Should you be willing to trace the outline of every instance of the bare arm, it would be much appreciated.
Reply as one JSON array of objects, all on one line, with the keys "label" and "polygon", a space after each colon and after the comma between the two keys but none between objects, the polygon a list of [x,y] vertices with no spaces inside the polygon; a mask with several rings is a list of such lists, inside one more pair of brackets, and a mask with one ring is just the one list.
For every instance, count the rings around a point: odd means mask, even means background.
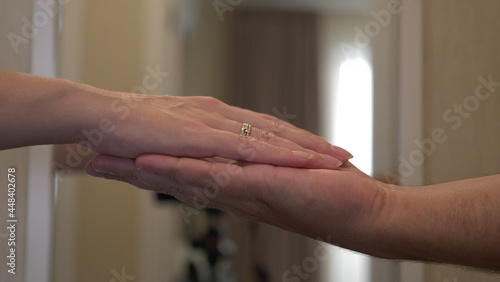
[{"label": "bare arm", "polygon": [[[352,156],[341,148],[332,146],[322,138],[313,135],[273,117],[230,106],[210,97],[191,97],[153,96],[104,90],[63,80],[46,78],[32,75],[0,70],[0,131],[2,135],[0,142],[0,150],[24,146],[44,144],[78,143],[100,153],[104,153],[127,158],[133,158],[144,153],[160,153],[201,158],[218,156],[227,158],[297,167],[313,167],[336,168]],[[239,135],[244,121],[253,125],[252,135],[248,137]]]},{"label": "bare arm", "polygon": [[[78,109],[83,112],[84,106],[87,110],[96,109],[95,105],[83,105],[85,96],[70,94],[72,86],[69,82],[63,80],[49,79],[22,73],[0,70],[0,128],[2,137],[0,141],[0,150],[31,145],[65,143],[72,143],[77,141],[79,130],[83,124],[77,124],[82,122],[76,113]],[[96,113],[89,112],[89,116],[95,116]],[[87,99],[90,103],[93,99]]]},{"label": "bare arm", "polygon": [[385,184],[366,176],[349,163],[344,164],[339,170],[302,169],[254,164],[237,165],[209,162],[201,160],[157,155],[144,155],[138,157],[135,162],[108,156],[99,156],[86,167],[90,175],[125,181],[142,188],[170,194],[189,205],[195,205],[209,192],[211,196],[208,206],[225,210],[245,218],[266,223],[346,248],[383,258],[424,261],[455,264],[500,271],[500,175],[479,178],[422,187],[402,187]]},{"label": "bare arm", "polygon": [[393,198],[387,206],[384,217],[384,228],[388,230],[384,235],[388,250],[393,254],[393,258],[410,259],[463,265],[500,271],[500,175],[483,177],[422,187],[398,187],[392,192]]}]

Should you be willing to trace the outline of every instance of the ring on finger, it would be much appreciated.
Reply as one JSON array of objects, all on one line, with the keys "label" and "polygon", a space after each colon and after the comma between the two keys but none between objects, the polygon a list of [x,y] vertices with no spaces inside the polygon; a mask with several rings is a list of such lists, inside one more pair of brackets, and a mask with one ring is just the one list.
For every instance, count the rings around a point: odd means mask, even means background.
[{"label": "ring on finger", "polygon": [[251,125],[247,123],[243,123],[241,130],[241,131],[240,135],[245,136],[249,136],[251,135],[252,127]]}]

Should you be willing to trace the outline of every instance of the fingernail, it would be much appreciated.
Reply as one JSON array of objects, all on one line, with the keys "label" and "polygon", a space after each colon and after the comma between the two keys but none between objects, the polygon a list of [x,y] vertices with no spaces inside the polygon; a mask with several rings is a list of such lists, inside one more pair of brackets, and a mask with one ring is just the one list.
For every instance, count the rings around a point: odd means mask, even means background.
[{"label": "fingernail", "polygon": [[321,154],[321,157],[326,161],[331,164],[333,164],[337,167],[339,167],[343,165],[343,162],[331,156],[325,154]]},{"label": "fingernail", "polygon": [[353,155],[346,150],[342,148],[337,146],[331,145],[331,150],[333,151],[339,156],[346,159],[352,159],[353,157]]},{"label": "fingernail", "polygon": [[311,159],[313,158],[313,154],[308,153],[301,151],[293,151],[293,154],[297,157],[303,159]]},{"label": "fingernail", "polygon": [[112,172],[101,168],[95,168],[95,171],[99,173],[107,174],[112,175],[116,175]]},{"label": "fingernail", "polygon": [[93,177],[102,177],[97,171],[93,170],[89,171],[87,171],[87,175]]}]

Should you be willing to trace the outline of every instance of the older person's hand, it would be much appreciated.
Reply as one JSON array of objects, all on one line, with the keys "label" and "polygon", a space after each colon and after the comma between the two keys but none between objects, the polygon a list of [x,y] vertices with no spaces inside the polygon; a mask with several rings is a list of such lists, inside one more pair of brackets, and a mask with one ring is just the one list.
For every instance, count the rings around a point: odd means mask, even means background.
[{"label": "older person's hand", "polygon": [[141,188],[171,195],[191,206],[217,208],[248,219],[266,223],[313,238],[327,240],[331,243],[355,250],[370,251],[374,254],[384,255],[376,252],[380,249],[372,248],[372,242],[362,241],[368,236],[375,241],[379,226],[374,224],[384,211],[389,186],[377,181],[362,173],[348,162],[338,170],[312,169],[304,169],[274,166],[265,164],[217,162],[197,159],[157,155],[141,155],[134,161],[110,156],[100,155],[87,165],[87,173],[94,176],[124,181]]},{"label": "older person's hand", "polygon": [[421,187],[403,187],[382,183],[360,172],[348,162],[336,170],[279,167],[266,164],[236,163],[148,154],[139,156],[135,161],[127,159],[100,155],[87,165],[87,172],[91,175],[124,181],[142,188],[169,194],[192,206],[218,208],[248,219],[266,223],[353,250],[388,259],[404,259],[456,264],[500,271],[500,229],[498,225],[500,218],[500,175],[495,175]]}]

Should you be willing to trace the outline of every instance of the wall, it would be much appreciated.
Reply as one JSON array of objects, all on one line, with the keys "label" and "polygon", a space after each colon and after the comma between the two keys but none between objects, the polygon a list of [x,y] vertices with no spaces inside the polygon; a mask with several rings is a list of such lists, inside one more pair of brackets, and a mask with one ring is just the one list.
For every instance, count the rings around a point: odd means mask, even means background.
[{"label": "wall", "polygon": [[[180,215],[177,209],[157,205],[152,192],[137,189],[127,184],[88,177],[80,171],[60,173],[55,219],[54,281],[104,281],[121,280],[115,275],[124,273],[135,277],[135,281],[172,281],[175,277],[177,247],[172,244],[183,230],[177,221]],[[141,86],[148,66],[154,69],[158,66],[162,72],[170,72],[170,77],[148,93],[157,94],[180,94],[182,69],[178,67],[181,61],[178,15],[179,1],[175,0],[164,1],[154,0],[135,1],[131,0],[91,1],[73,0],[63,6],[61,39],[59,56],[61,76],[67,79],[111,90],[131,92],[136,86]],[[62,145],[60,155],[63,159],[66,155]]]},{"label": "wall", "polygon": [[192,96],[211,96],[222,100],[225,88],[225,75],[224,71],[226,67],[227,39],[228,26],[227,21],[222,23],[212,5],[203,4],[200,8],[199,13],[199,18],[194,27],[185,39],[184,49],[183,88],[183,95]]},{"label": "wall", "polygon": [[[138,220],[138,190],[129,188],[126,184],[93,179],[77,173],[72,175],[64,174],[59,177],[58,196],[55,217],[54,281],[108,281],[113,278],[113,268],[120,273],[124,267],[127,274],[137,275],[139,267],[137,260],[139,244],[137,228]],[[69,1],[63,7],[63,26],[60,45],[60,61],[61,77],[111,90],[130,91],[141,82],[141,42],[136,38],[141,38],[142,26],[141,3],[134,1]]]},{"label": "wall", "polygon": [[[429,137],[434,128],[443,128],[448,136],[447,142],[438,146],[426,159],[424,169],[424,182],[429,184],[500,173],[500,105],[499,88],[488,98],[482,101],[473,98],[476,88],[480,83],[478,77],[482,76],[486,78],[491,74],[494,81],[500,81],[500,37],[500,19],[497,14],[500,9],[500,2],[493,0],[471,1],[434,1],[426,0],[424,4],[424,137]],[[449,266],[427,265],[425,269],[425,281],[446,281],[500,281],[500,276],[471,271]],[[452,109],[455,104],[464,106],[463,117]],[[447,120],[442,117],[451,109]],[[479,102],[475,106],[474,101]]]}]

